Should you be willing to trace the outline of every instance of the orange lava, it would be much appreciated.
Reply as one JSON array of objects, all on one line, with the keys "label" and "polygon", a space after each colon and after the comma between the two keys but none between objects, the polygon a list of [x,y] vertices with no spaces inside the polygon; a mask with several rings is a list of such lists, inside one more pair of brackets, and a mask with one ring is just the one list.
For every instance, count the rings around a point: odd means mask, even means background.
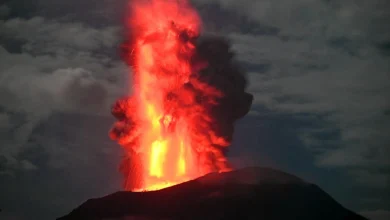
[{"label": "orange lava", "polygon": [[[126,21],[128,26],[131,45],[131,52],[126,59],[131,60],[133,69],[133,81],[134,85],[132,97],[123,104],[127,109],[126,113],[134,119],[132,126],[137,127],[125,137],[121,137],[120,143],[124,149],[130,148],[134,149],[140,157],[142,165],[141,177],[142,181],[141,188],[125,188],[133,191],[156,190],[180,183],[200,176],[212,171],[219,171],[228,169],[223,153],[214,150],[214,162],[207,161],[210,156],[207,150],[214,142],[224,146],[229,145],[224,139],[213,135],[208,127],[212,122],[204,105],[199,104],[197,100],[200,96],[212,106],[215,98],[223,96],[218,90],[192,78],[196,72],[189,63],[195,52],[195,45],[190,39],[199,36],[201,21],[195,10],[184,0],[161,0],[137,1],[133,0],[130,5],[131,10]],[[118,121],[117,128],[128,126]],[[192,90],[185,87],[190,83]],[[138,136],[136,143],[131,139]],[[131,176],[126,178],[135,178]]]}]

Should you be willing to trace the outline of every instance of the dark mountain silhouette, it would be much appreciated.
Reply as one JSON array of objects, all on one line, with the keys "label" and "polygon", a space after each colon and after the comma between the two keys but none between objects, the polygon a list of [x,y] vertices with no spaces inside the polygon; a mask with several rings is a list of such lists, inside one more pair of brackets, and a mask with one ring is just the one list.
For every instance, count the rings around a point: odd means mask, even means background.
[{"label": "dark mountain silhouette", "polygon": [[89,200],[59,220],[82,219],[88,220],[137,219],[252,219],[277,220],[289,219],[312,220],[363,220],[366,219],[344,208],[316,185],[308,183],[295,176],[269,168],[250,167],[224,173],[212,173],[191,181],[157,191],[145,192],[119,192],[100,198]]}]

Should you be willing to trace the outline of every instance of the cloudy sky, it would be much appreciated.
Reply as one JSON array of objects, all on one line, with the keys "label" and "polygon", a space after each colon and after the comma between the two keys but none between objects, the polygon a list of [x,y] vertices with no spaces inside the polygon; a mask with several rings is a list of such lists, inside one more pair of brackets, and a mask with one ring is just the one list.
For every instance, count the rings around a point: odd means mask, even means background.
[{"label": "cloudy sky", "polygon": [[[390,136],[386,131],[390,131],[390,32],[387,26],[390,18],[389,2],[385,0],[294,0],[193,0],[203,19],[205,32],[217,32],[230,38],[238,59],[247,71],[250,82],[249,91],[254,94],[255,100],[250,114],[238,122],[234,142],[231,148],[230,159],[238,167],[253,165],[271,166],[292,173],[318,185],[347,208],[376,220],[387,219],[390,215]],[[126,0],[38,0],[34,1],[4,0],[0,4],[0,207],[3,211],[0,216],[15,220],[36,219],[51,219],[63,215],[89,198],[102,196],[120,189],[121,181],[117,168],[121,155],[120,148],[107,137],[108,131],[114,120],[108,112],[114,100],[129,91],[129,70],[118,57],[118,45],[122,42],[121,28]]]}]

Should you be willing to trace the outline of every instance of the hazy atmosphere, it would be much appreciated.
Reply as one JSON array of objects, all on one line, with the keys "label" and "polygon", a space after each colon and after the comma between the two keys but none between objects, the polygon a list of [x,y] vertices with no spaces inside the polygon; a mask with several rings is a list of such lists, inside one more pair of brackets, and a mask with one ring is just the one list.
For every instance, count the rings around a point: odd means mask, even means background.
[{"label": "hazy atmosphere", "polygon": [[[319,186],[345,207],[373,220],[390,219],[390,135],[390,32],[388,26],[390,19],[390,3],[386,0],[343,0],[339,1],[329,0],[191,0],[202,17],[204,33],[222,34],[230,39],[242,67],[246,70],[249,83],[248,91],[254,95],[251,112],[236,124],[233,143],[227,155],[236,168],[257,165],[276,168],[298,176]],[[109,111],[115,100],[131,91],[130,70],[119,57],[119,47],[123,40],[123,23],[127,0],[38,0],[34,1],[6,0],[0,3],[0,210],[0,219],[26,220],[31,219],[53,219],[67,213],[87,199],[102,196],[120,190],[122,180],[118,168],[122,155],[121,147],[107,136],[115,120]]]}]

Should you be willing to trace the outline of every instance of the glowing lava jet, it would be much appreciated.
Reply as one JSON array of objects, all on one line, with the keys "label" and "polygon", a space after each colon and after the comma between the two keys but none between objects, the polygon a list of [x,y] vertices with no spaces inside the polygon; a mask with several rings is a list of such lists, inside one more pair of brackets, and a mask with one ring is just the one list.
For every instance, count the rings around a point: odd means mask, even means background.
[{"label": "glowing lava jet", "polygon": [[201,22],[198,15],[185,0],[133,0],[130,5],[130,12],[127,21],[127,42],[123,45],[125,61],[133,68],[133,96],[118,100],[112,109],[112,113],[118,120],[110,132],[111,138],[118,141],[127,153],[122,163],[121,169],[125,176],[125,189],[134,191],[147,190],[156,190],[192,179],[213,171],[225,171],[230,169],[223,151],[230,143],[231,130],[226,136],[217,131],[220,124],[215,118],[215,110],[225,96],[224,91],[209,83],[211,77],[204,77],[201,73],[209,64],[207,60],[201,58],[198,54],[196,42],[200,32]]}]

